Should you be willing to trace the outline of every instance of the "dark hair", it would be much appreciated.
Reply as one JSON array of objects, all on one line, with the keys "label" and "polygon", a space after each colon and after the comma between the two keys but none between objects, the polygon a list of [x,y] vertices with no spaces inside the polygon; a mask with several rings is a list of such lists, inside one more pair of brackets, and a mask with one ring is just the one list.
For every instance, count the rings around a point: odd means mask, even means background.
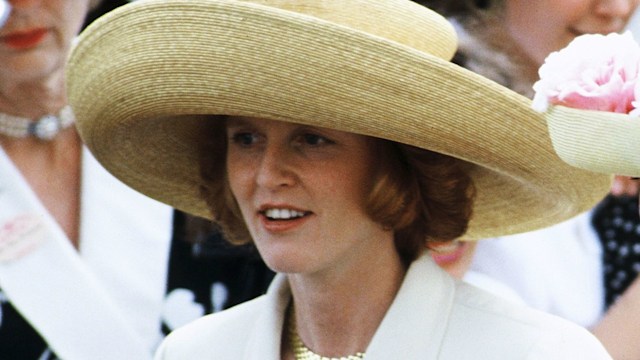
[{"label": "dark hair", "polygon": [[131,2],[128,0],[93,0],[91,4],[92,6],[85,20],[83,27],[84,28],[94,21],[94,20],[103,15],[118,7]]},{"label": "dark hair", "polygon": [[412,0],[415,2],[431,9],[441,14],[446,17],[453,17],[464,16],[475,13],[479,11],[485,11],[493,9],[502,4],[503,0]]},{"label": "dark hair", "polygon": [[[374,139],[376,156],[379,161],[365,205],[370,218],[385,228],[394,231],[396,248],[403,260],[409,264],[426,249],[428,241],[448,241],[461,237],[466,231],[471,214],[475,190],[464,162],[448,156],[403,144],[381,139]],[[201,150],[200,169],[202,178],[201,193],[212,213],[215,221],[219,223],[227,240],[235,244],[242,244],[252,241],[236,202],[231,192],[226,173],[226,138],[224,128],[224,121],[211,121],[209,140]],[[225,181],[218,181],[222,174]]]}]

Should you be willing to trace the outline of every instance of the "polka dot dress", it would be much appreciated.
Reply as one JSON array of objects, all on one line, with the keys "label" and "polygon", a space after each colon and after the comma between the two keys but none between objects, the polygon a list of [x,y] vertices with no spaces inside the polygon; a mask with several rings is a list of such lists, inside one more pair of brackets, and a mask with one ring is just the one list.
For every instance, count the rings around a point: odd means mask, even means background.
[{"label": "polka dot dress", "polygon": [[598,205],[593,214],[592,223],[598,234],[603,247],[603,260],[605,295],[605,303],[607,308],[614,303],[640,273],[640,218],[638,206],[638,197],[619,197],[609,196]]}]

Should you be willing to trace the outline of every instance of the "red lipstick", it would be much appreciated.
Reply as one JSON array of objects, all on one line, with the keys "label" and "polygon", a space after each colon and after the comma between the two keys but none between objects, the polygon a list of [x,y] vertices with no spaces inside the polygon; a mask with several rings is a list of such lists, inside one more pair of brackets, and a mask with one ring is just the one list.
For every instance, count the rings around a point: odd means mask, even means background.
[{"label": "red lipstick", "polygon": [[266,216],[261,216],[261,220],[264,227],[267,231],[276,233],[279,232],[285,232],[293,229],[299,226],[307,220],[307,217],[298,218],[287,220],[271,220],[265,217]]},{"label": "red lipstick", "polygon": [[49,31],[43,28],[39,28],[22,32],[16,32],[6,35],[1,38],[3,43],[8,46],[15,49],[25,49],[32,48],[36,46],[41,43]]}]

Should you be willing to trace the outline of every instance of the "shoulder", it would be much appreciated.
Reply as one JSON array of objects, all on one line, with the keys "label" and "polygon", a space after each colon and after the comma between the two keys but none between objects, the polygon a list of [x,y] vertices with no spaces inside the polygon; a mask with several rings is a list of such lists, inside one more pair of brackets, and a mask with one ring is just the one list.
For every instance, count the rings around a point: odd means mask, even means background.
[{"label": "shoulder", "polygon": [[[514,302],[504,300],[468,284],[458,282],[448,331],[453,342],[462,336],[470,343],[468,348],[475,348],[474,344],[485,353],[478,358],[526,359],[611,359],[598,340],[584,328],[559,317],[542,312]],[[451,342],[449,349],[457,347]]]},{"label": "shoulder", "polygon": [[222,356],[228,358],[242,358],[247,342],[247,335],[254,326],[259,313],[264,306],[266,297],[262,296],[224,311],[205,316],[171,332],[162,343],[156,354],[156,360],[213,358]]}]

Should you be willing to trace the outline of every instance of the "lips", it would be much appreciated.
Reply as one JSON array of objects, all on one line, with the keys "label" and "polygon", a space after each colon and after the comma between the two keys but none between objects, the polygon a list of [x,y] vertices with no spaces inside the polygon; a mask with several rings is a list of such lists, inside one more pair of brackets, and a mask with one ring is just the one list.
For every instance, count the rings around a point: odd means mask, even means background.
[{"label": "lips", "polygon": [[625,22],[621,21],[617,21],[617,22],[609,24],[609,25],[597,28],[592,28],[590,29],[584,28],[585,29],[571,28],[568,29],[569,33],[576,37],[586,34],[599,34],[620,33],[624,28]]},{"label": "lips", "polygon": [[31,30],[11,33],[2,37],[1,39],[4,44],[12,48],[17,49],[25,49],[32,48],[36,46],[41,43],[47,34],[49,30],[42,28]]},{"label": "lips", "polygon": [[444,244],[436,248],[431,254],[433,258],[438,264],[442,265],[454,263],[460,260],[465,251],[468,244],[465,242],[453,242],[449,244]]},{"label": "lips", "polygon": [[262,223],[265,229],[272,232],[280,232],[287,231],[299,226],[303,223],[307,221],[308,217],[312,214],[311,212],[286,206],[263,206],[258,212]]},{"label": "lips", "polygon": [[299,211],[294,209],[280,208],[282,209],[276,208],[271,208],[262,212],[265,216],[271,220],[289,220],[302,217],[307,214],[303,211]]}]

